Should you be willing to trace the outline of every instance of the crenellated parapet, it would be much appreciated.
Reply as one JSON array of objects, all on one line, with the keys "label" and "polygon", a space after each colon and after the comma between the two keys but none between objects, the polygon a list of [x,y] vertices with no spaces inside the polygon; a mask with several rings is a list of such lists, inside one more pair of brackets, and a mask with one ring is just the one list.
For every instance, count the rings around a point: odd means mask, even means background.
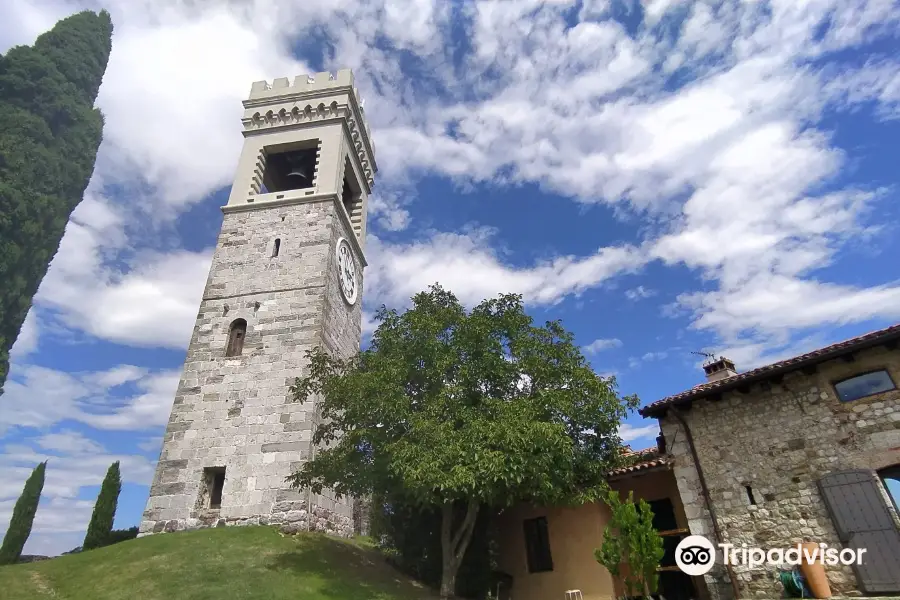
[{"label": "crenellated parapet", "polygon": [[285,77],[276,79],[271,83],[264,81],[254,82],[248,99],[243,102],[245,110],[242,120],[245,135],[252,135],[260,130],[290,127],[301,127],[307,124],[335,119],[344,119],[362,172],[370,188],[374,183],[374,176],[377,171],[370,132],[358,90],[353,84],[352,70],[345,69],[333,74],[328,72],[296,76],[293,81]]}]

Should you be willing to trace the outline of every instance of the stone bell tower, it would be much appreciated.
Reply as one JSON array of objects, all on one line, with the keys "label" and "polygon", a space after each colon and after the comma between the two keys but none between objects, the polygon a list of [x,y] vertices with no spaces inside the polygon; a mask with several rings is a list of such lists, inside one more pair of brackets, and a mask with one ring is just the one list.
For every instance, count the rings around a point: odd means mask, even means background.
[{"label": "stone bell tower", "polygon": [[369,132],[351,71],[343,70],[334,75],[326,73],[254,83],[242,117],[244,143],[205,288],[139,534],[230,524],[280,524],[291,530],[324,530],[345,535],[352,532],[353,500],[288,488],[285,479],[316,452],[311,440],[317,418],[314,404],[292,402],[289,389],[295,377],[305,374],[305,351],[318,346],[344,358],[358,351],[361,331],[361,301],[367,202],[377,170]]}]

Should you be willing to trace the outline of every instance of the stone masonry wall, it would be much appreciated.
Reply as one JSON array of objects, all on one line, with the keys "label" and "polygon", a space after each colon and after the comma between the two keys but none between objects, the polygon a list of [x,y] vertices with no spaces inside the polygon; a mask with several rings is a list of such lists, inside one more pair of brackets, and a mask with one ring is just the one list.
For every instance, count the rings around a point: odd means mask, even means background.
[{"label": "stone masonry wall", "polygon": [[[343,350],[358,348],[360,307],[340,308],[334,261],[336,235],[347,235],[332,200],[288,206],[258,207],[251,211],[226,213],[169,421],[160,458],[140,528],[141,534],[215,525],[280,523],[293,530],[318,529],[346,535],[352,533],[352,508],[348,499],[338,503],[326,493],[320,496],[290,489],[283,480],[309,458],[316,411],[313,404],[293,402],[288,391],[295,378],[303,373],[306,351],[326,339]],[[206,467],[226,467],[221,508],[208,509],[203,473]],[[249,324],[241,356],[224,357],[230,324],[239,317]],[[281,238],[279,256],[271,257],[274,238]],[[361,278],[362,265],[356,264]]]},{"label": "stone masonry wall", "polygon": [[[800,541],[817,541],[840,547],[836,532],[817,487],[817,480],[830,472],[854,468],[877,469],[900,463],[900,393],[896,390],[845,403],[839,402],[832,381],[886,367],[896,383],[900,381],[900,352],[879,347],[856,354],[854,362],[835,360],[820,365],[814,375],[798,372],[786,375],[781,383],[755,384],[746,395],[738,391],[726,393],[721,401],[698,400],[684,415],[692,434],[725,542],[767,549],[791,547]],[[674,470],[691,532],[713,538],[712,524],[703,502],[700,485],[682,428],[671,414],[660,420],[669,450],[675,458]],[[750,571],[741,566],[734,566],[742,597],[779,597],[782,591],[773,569],[761,568]],[[833,594],[856,594],[859,586],[850,567],[826,567]],[[733,595],[720,565],[706,579],[713,598],[727,598]],[[751,505],[746,486],[750,485],[757,505]]]},{"label": "stone masonry wall", "polygon": [[[361,335],[361,311],[363,288],[362,274],[364,269],[357,255],[355,257],[358,290],[356,303],[350,307],[346,302],[340,287],[336,250],[338,242],[342,237],[349,240],[353,233],[347,222],[336,213],[343,209],[332,203],[333,224],[330,233],[328,264],[326,268],[326,283],[322,309],[322,327],[320,341],[323,347],[334,356],[348,358],[359,351]],[[346,497],[338,498],[329,490],[323,490],[322,494],[311,494],[312,512],[313,519],[311,528],[315,530],[338,531],[344,535],[352,534],[355,528],[353,519],[354,499]],[[311,451],[313,458],[318,448],[313,447]],[[319,423],[319,417],[314,413],[315,424]]]}]

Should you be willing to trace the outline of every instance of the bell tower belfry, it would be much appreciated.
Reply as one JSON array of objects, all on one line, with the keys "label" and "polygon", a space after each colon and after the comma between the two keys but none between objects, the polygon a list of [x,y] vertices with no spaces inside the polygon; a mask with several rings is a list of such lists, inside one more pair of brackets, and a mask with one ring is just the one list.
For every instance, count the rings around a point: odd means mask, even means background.
[{"label": "bell tower belfry", "polygon": [[350,69],[334,73],[254,83],[242,117],[244,143],[203,295],[140,530],[140,535],[208,526],[240,524],[279,524],[290,530],[323,530],[346,535],[353,532],[353,500],[289,488],[284,479],[315,453],[311,437],[317,421],[314,403],[293,403],[289,387],[304,372],[306,351],[318,346],[345,358],[358,351],[361,333],[361,301],[367,203],[377,169],[368,127]]}]

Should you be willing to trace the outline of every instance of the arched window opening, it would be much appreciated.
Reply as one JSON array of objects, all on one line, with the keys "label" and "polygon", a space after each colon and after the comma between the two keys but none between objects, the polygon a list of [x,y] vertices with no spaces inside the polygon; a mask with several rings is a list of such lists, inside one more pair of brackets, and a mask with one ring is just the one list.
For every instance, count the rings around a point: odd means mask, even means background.
[{"label": "arched window opening", "polygon": [[279,255],[281,242],[280,238],[276,238],[274,241],[273,249],[272,253],[272,257],[276,257]]},{"label": "arched window opening", "polygon": [[237,319],[231,324],[226,351],[226,357],[232,357],[241,355],[246,334],[247,324],[246,320],[242,319]]}]

